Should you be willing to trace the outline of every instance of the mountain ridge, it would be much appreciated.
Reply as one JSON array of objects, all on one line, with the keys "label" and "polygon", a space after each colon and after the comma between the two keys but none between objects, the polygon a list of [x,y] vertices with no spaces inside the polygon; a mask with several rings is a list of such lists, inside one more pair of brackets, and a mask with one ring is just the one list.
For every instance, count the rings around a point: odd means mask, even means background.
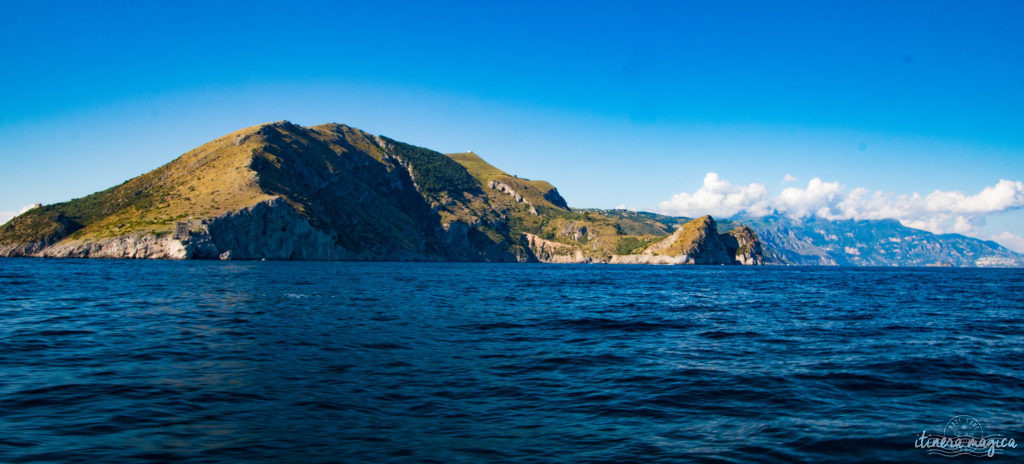
[{"label": "mountain ridge", "polygon": [[816,217],[797,219],[779,215],[759,217],[740,216],[724,223],[745,223],[755,230],[766,247],[771,250],[766,257],[770,262],[811,265],[815,264],[867,266],[916,266],[949,265],[961,267],[1024,267],[1024,255],[1009,250],[995,242],[968,237],[960,234],[937,234],[905,226],[896,219],[862,220],[849,219],[832,220]]},{"label": "mountain ridge", "polygon": [[[668,227],[645,217],[610,217],[594,211],[571,209],[552,184],[511,175],[493,166],[472,152],[445,154],[335,123],[305,127],[282,121],[253,126],[219,137],[157,168],[114,187],[81,198],[33,209],[0,226],[0,256],[208,259],[431,260],[485,261],[618,262],[626,255],[630,262],[659,262],[642,257],[644,249],[669,233]],[[701,226],[703,244],[673,258],[673,263],[758,264],[761,258],[735,254],[741,245],[728,248],[735,240],[719,234],[713,221]]]}]

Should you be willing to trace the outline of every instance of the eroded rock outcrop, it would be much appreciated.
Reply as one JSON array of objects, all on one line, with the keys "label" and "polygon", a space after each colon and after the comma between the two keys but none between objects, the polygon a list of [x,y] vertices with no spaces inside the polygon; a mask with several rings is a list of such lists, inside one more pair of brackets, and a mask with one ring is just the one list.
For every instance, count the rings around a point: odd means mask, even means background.
[{"label": "eroded rock outcrop", "polygon": [[543,194],[543,198],[547,200],[556,206],[563,209],[568,210],[570,209],[566,201],[560,194],[556,188],[551,188],[550,190]]},{"label": "eroded rock outcrop", "polygon": [[740,264],[747,265],[761,265],[765,263],[765,256],[762,244],[757,236],[750,227],[744,225],[736,228],[721,236],[730,255]]},{"label": "eroded rock outcrop", "polygon": [[205,234],[196,234],[185,240],[176,239],[168,234],[161,235],[141,233],[98,239],[68,240],[42,250],[29,256],[46,257],[77,258],[149,259],[206,259],[216,257],[215,247]]},{"label": "eroded rock outcrop", "polygon": [[593,258],[586,256],[579,248],[569,245],[544,239],[538,236],[528,233],[523,235],[524,244],[531,253],[533,258],[537,261],[548,263],[581,263],[596,262]]},{"label": "eroded rock outcrop", "polygon": [[488,184],[488,188],[493,189],[511,196],[516,202],[525,202],[524,197],[520,194],[512,187],[502,182],[491,180]]}]

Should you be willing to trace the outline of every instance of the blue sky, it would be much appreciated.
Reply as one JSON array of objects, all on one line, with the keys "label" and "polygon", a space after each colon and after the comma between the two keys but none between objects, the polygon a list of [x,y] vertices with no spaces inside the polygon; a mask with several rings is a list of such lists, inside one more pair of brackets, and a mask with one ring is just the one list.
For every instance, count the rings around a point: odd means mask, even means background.
[{"label": "blue sky", "polygon": [[[553,182],[573,206],[639,208],[681,213],[699,208],[728,213],[716,200],[747,207],[790,205],[789,211],[826,209],[832,215],[878,216],[902,204],[901,220],[938,231],[959,231],[1024,249],[1024,210],[1024,132],[1024,2],[730,2],[610,3],[390,3],[172,2],[26,2],[6,4],[0,23],[0,90],[0,210],[8,215],[33,202],[51,203],[92,193],[154,168],[219,135],[260,122],[286,119],[308,125],[334,121],[442,151],[473,150],[506,171]],[[707,184],[709,171],[725,184]],[[873,195],[883,198],[869,205],[862,200]],[[851,200],[859,187],[870,193]],[[811,192],[816,177],[825,188]]]}]

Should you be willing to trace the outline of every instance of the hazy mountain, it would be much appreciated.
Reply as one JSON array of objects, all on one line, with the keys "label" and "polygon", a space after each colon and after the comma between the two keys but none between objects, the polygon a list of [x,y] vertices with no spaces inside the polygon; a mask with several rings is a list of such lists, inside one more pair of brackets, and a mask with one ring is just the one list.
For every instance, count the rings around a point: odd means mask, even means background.
[{"label": "hazy mountain", "polygon": [[[1024,255],[1012,251],[996,243],[955,234],[936,234],[904,226],[896,220],[830,220],[814,217],[797,219],[781,215],[757,217],[740,215],[718,221],[725,228],[747,225],[756,233],[764,249],[765,262],[769,264],[878,266],[919,266],[942,265],[977,267],[1024,267]],[[621,210],[595,210],[609,216],[652,222],[654,228],[662,227],[668,230],[691,220],[690,218],[661,215],[656,213]]]},{"label": "hazy mountain", "polygon": [[878,266],[915,266],[938,265],[969,266],[1024,266],[1024,256],[1007,249],[994,242],[976,239],[957,234],[936,234],[904,226],[898,220],[830,220],[814,217],[803,219],[774,215],[762,217],[738,217],[722,223],[744,223],[754,229],[764,244],[769,262],[792,264],[812,264]]}]

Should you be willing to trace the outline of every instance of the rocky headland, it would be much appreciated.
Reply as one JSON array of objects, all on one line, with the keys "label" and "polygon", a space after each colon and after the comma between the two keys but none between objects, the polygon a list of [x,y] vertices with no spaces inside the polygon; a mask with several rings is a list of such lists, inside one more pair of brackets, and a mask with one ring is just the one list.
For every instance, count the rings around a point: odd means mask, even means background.
[{"label": "rocky headland", "polygon": [[521,178],[497,169],[472,152],[446,155],[338,124],[303,127],[285,121],[250,127],[207,143],[150,172],[95,194],[61,203],[37,207],[0,226],[0,256],[163,259],[386,260],[658,264],[764,264],[764,251],[756,234],[745,225],[721,234],[710,215],[674,225],[639,215],[605,214],[596,210],[573,210],[550,183]]}]

